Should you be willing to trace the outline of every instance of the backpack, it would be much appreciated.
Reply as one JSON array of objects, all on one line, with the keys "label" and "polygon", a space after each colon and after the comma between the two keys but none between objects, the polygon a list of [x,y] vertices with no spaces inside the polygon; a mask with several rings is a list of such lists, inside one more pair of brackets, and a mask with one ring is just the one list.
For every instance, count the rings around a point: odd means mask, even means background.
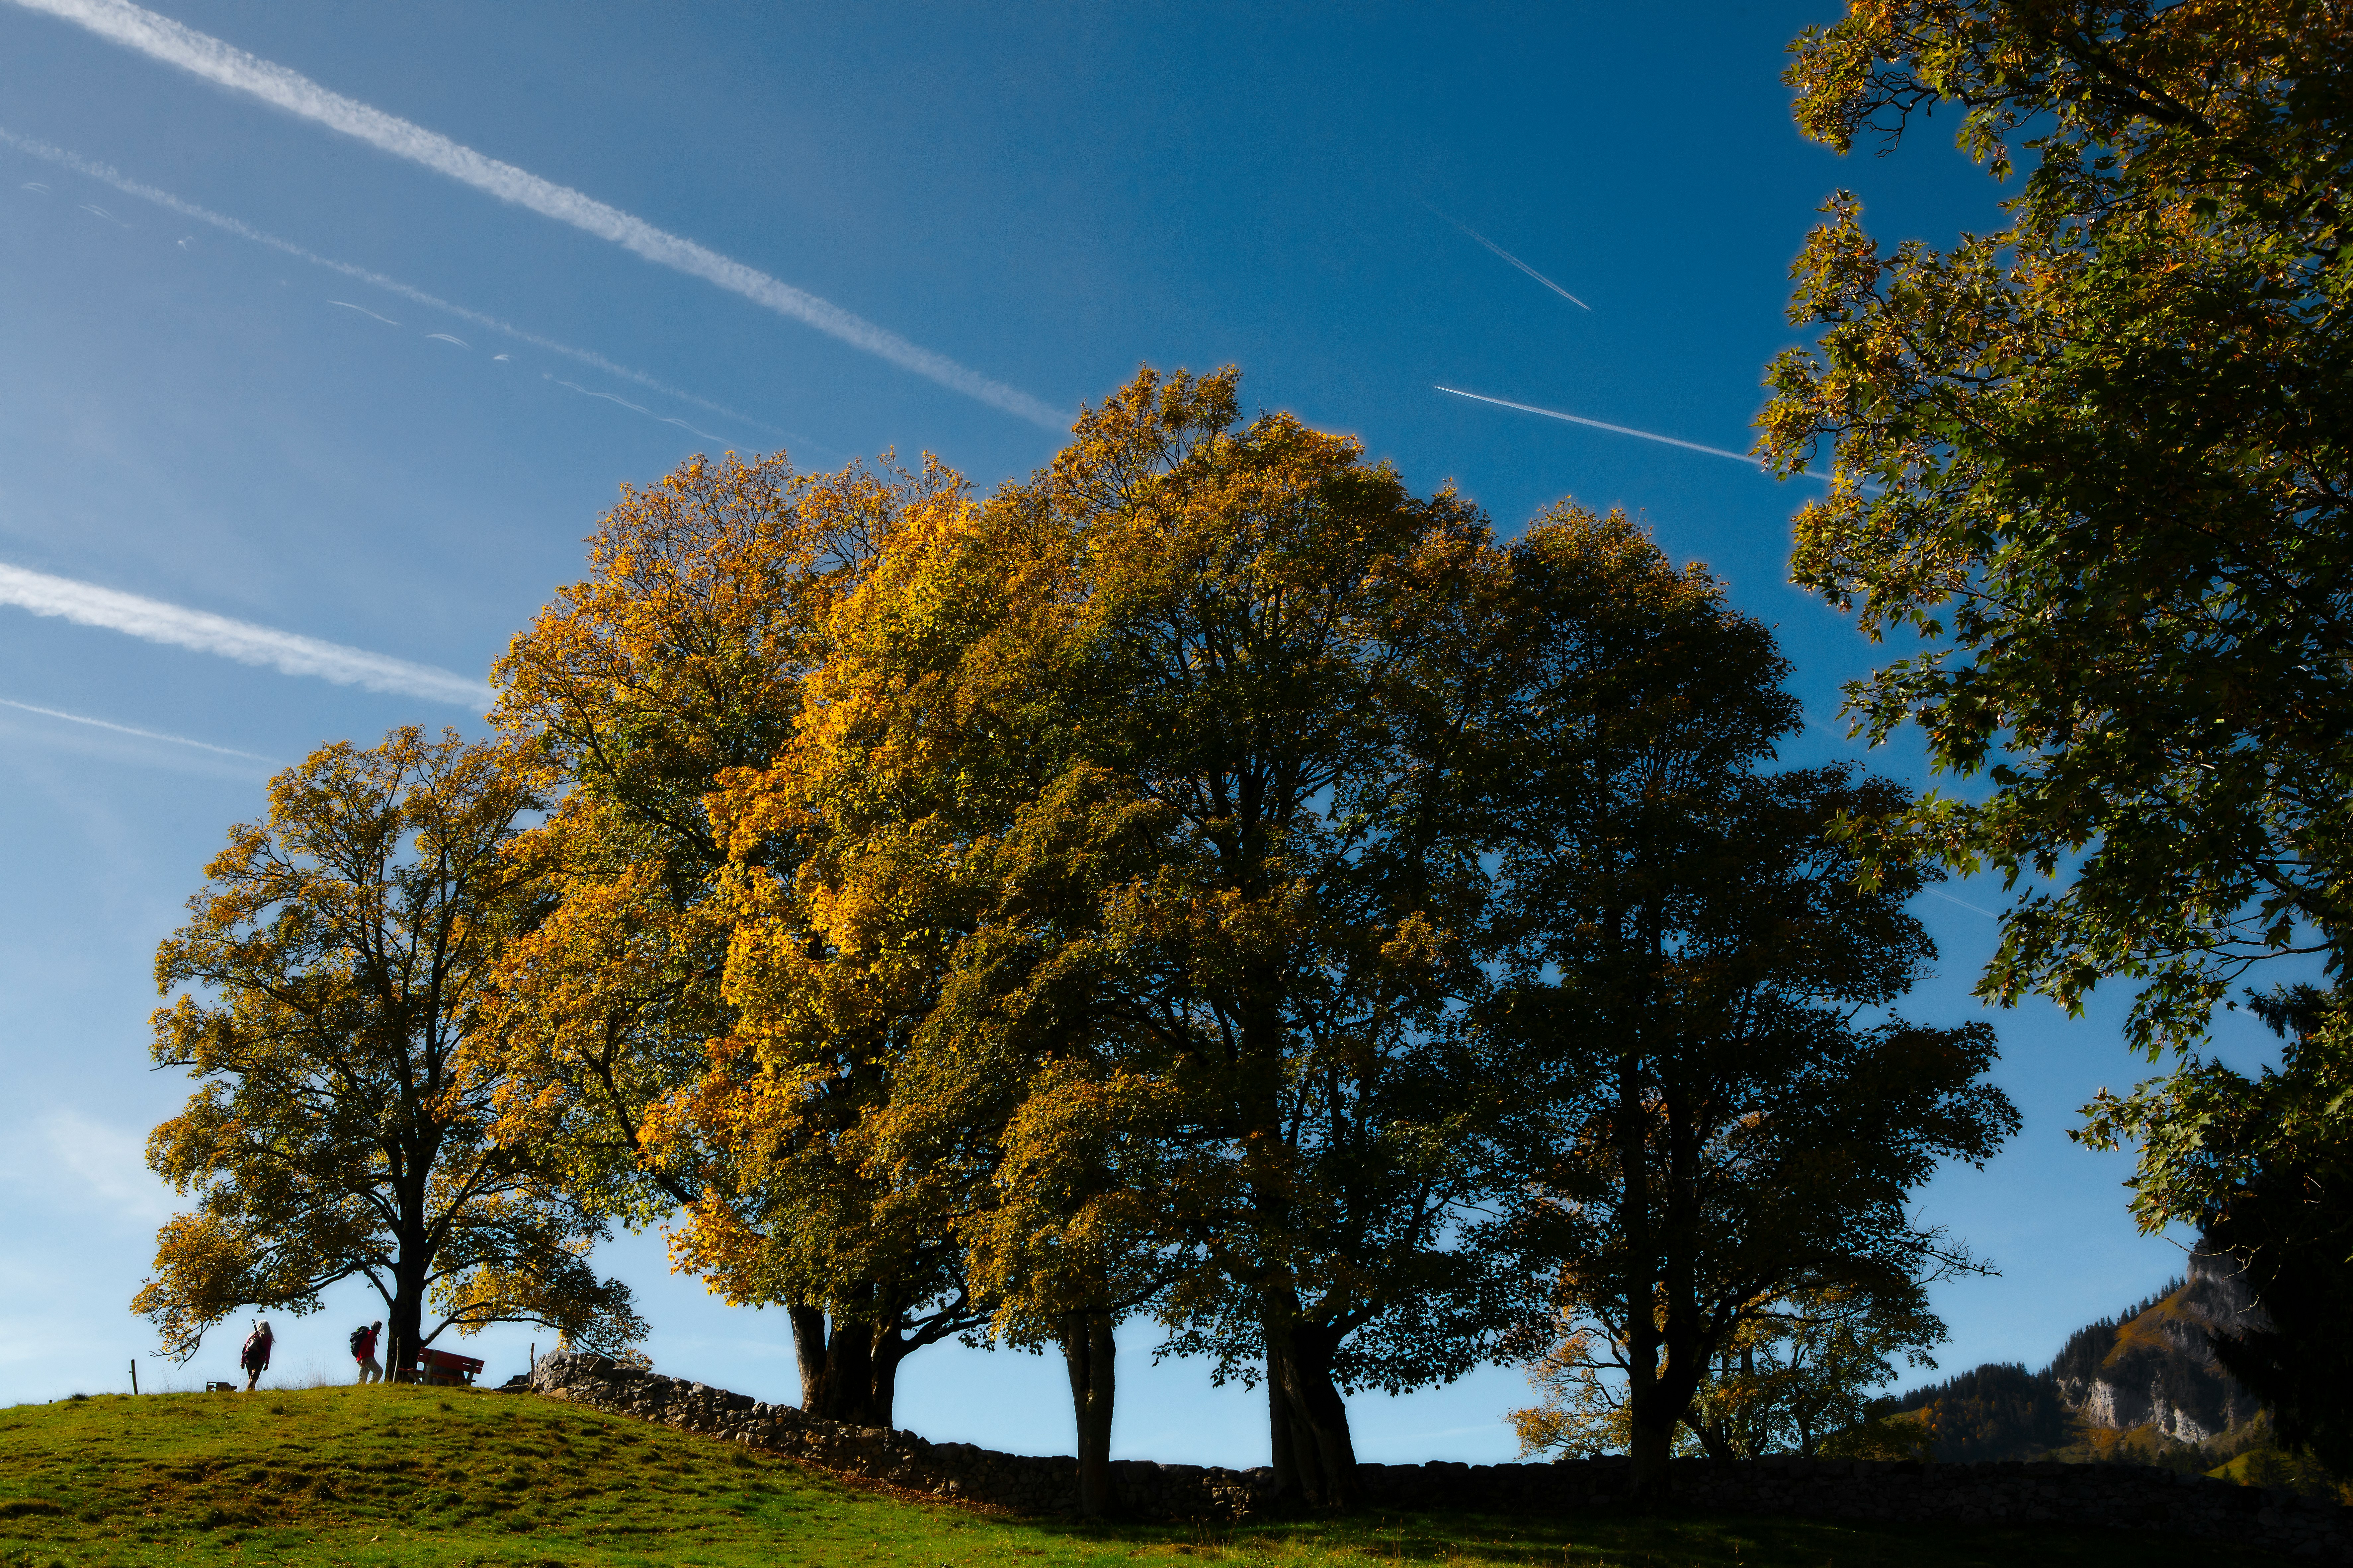
[{"label": "backpack", "polygon": [[356,1358],[368,1353],[369,1350],[370,1331],[364,1327],[353,1329],[350,1336],[349,1346],[351,1353]]}]

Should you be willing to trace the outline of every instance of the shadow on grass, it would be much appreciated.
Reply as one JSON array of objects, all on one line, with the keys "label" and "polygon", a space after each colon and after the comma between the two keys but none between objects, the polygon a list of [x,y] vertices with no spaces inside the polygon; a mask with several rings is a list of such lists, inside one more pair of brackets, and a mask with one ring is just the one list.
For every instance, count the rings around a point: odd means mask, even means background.
[{"label": "shadow on grass", "polygon": [[1043,1555],[1084,1557],[1092,1552],[1249,1563],[1477,1563],[1506,1568],[2254,1568],[2285,1562],[2273,1553],[2216,1541],[2108,1531],[1896,1524],[1767,1517],[1677,1515],[1671,1511],[1599,1509],[1556,1516],[1374,1512],[1249,1523],[1145,1524],[1006,1520],[1003,1529],[1054,1543]]}]

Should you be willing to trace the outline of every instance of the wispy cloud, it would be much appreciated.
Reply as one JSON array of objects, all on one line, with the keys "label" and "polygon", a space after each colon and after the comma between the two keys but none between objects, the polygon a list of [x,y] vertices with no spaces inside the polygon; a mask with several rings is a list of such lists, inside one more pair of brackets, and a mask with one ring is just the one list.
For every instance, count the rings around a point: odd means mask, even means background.
[{"label": "wispy cloud", "polygon": [[39,1123],[41,1142],[46,1144],[50,1167],[76,1177],[90,1198],[132,1223],[153,1224],[171,1213],[170,1190],[146,1167],[144,1137],[136,1130],[108,1124],[70,1109],[50,1112]]},{"label": "wispy cloud", "polygon": [[76,23],[104,37],[413,162],[497,197],[617,244],[654,263],[704,279],[936,384],[1050,429],[1061,430],[1070,416],[1029,394],[997,382],[834,304],[586,195],[476,152],[438,133],[324,88],[301,75],[124,0],[16,0],[18,5]]},{"label": "wispy cloud", "polygon": [[486,683],[444,669],[26,569],[0,563],[0,604],[15,605],[37,614],[124,633],[152,642],[209,653],[248,664],[378,691],[419,697],[482,710],[491,697]]},{"label": "wispy cloud", "polygon": [[[816,446],[776,426],[670,384],[591,351],[576,348],[450,301],[379,272],[330,258],[255,228],[236,218],[191,203],[164,190],[124,176],[115,169],[37,138],[22,136],[0,127],[0,144],[79,174],[151,204],[269,248],[501,334],[512,340],[570,359],[686,404],[806,446]],[[330,301],[395,325],[400,324],[344,300]]]},{"label": "wispy cloud", "polygon": [[1427,202],[1422,202],[1427,209],[1511,265],[1569,302],[1589,311],[1591,307],[1551,279],[1476,230]]},{"label": "wispy cloud", "polygon": [[276,765],[276,759],[192,739],[121,724],[0,697],[0,706],[126,735],[195,748],[222,755]]},{"label": "wispy cloud", "polygon": [[719,443],[724,438],[702,430],[683,419],[653,414],[651,410],[609,393],[595,391],[570,381],[543,374],[543,378],[585,396],[607,401],[647,417],[684,429],[702,439]]},{"label": "wispy cloud", "polygon": [[90,204],[79,204],[79,210],[92,214],[103,220],[128,229],[133,226],[112,214],[103,207]]},{"label": "wispy cloud", "polygon": [[454,336],[447,333],[435,332],[427,334],[427,340],[446,342],[456,345],[463,349],[470,349],[471,345]]}]

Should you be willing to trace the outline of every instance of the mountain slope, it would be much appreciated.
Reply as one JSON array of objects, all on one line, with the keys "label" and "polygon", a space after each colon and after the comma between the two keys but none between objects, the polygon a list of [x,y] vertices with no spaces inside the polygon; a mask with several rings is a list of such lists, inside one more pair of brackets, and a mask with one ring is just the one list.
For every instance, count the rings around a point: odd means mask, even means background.
[{"label": "mountain slope", "polygon": [[1896,1397],[1887,1410],[1923,1413],[1936,1434],[1936,1457],[1953,1461],[2026,1458],[2081,1449],[2081,1457],[2106,1457],[2116,1449],[2118,1435],[2131,1435],[2136,1450],[2210,1445],[2247,1431],[2262,1412],[2257,1402],[2217,1365],[2209,1336],[2262,1321],[2236,1265],[2225,1257],[2193,1252],[2187,1275],[2114,1318],[2105,1318],[2073,1332],[2047,1368],[2032,1373],[2021,1363],[1990,1364]]}]

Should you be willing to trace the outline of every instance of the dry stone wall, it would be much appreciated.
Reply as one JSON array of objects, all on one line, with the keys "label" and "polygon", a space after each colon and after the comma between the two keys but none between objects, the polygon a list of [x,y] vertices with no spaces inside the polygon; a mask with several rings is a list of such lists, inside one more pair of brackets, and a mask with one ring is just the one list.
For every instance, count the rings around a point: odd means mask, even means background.
[{"label": "dry stone wall", "polygon": [[[2353,1510],[2150,1467],[2007,1462],[1921,1466],[1912,1463],[1771,1458],[1736,1465],[1678,1460],[1672,1483],[1677,1506],[1699,1511],[1894,1521],[2110,1528],[2199,1536],[2353,1563]],[[1039,1513],[1071,1513],[1077,1506],[1076,1460],[1003,1454],[967,1444],[936,1444],[895,1428],[850,1426],[806,1416],[799,1409],[616,1364],[603,1355],[561,1354],[542,1359],[528,1381],[533,1392],[788,1456],[828,1469],[939,1497]],[[1540,1464],[1360,1466],[1361,1495],[1385,1511],[1460,1509],[1548,1514],[1607,1507],[1624,1501],[1629,1466],[1622,1458]],[[1120,1460],[1112,1468],[1121,1513],[1149,1521],[1240,1521],[1267,1513],[1271,1504],[1271,1472]]]}]

